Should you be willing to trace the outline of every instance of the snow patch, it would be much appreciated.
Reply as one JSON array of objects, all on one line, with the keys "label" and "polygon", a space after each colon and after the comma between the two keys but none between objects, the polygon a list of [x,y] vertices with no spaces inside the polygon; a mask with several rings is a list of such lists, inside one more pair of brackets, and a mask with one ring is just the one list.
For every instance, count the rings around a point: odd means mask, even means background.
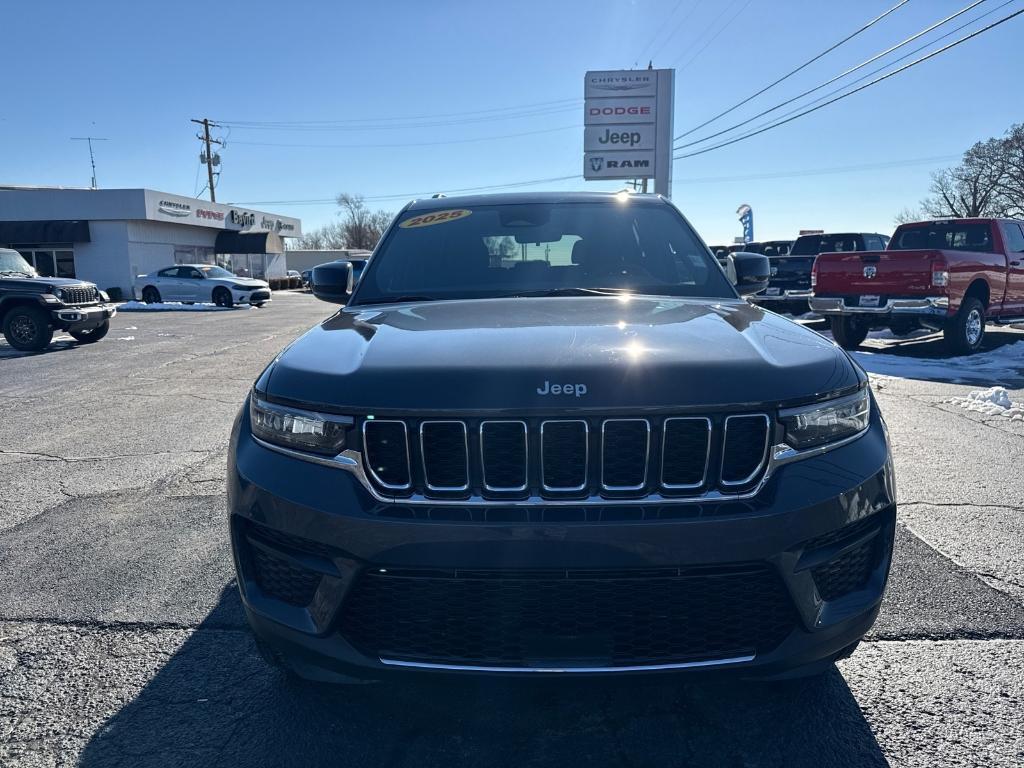
[{"label": "snow patch", "polygon": [[988,351],[966,356],[932,359],[882,352],[854,351],[853,355],[859,364],[870,373],[905,378],[984,384],[990,384],[995,381],[1016,381],[1024,377],[1024,342],[1017,342]]},{"label": "snow patch", "polygon": [[164,302],[148,303],[132,300],[119,305],[118,310],[131,312],[136,311],[140,312],[149,311],[176,311],[180,312],[191,311],[207,312],[212,311],[231,311],[235,309],[252,309],[249,304],[236,305],[232,307],[220,307],[210,303],[185,304],[176,302]]},{"label": "snow patch", "polygon": [[970,411],[977,412],[987,416],[999,416],[1007,418],[1013,421],[1024,421],[1024,403],[1013,402],[1009,393],[1004,387],[996,386],[988,389],[971,391],[967,396],[959,396],[946,399],[945,403],[956,405]]},{"label": "snow patch", "polygon": [[124,337],[118,337],[117,341],[118,340],[127,341],[131,341],[135,340],[135,336],[128,336]]}]

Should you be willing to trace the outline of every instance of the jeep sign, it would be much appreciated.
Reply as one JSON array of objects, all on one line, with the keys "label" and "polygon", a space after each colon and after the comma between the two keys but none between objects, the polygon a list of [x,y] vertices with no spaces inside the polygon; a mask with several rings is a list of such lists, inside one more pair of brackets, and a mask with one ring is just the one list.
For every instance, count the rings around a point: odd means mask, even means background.
[{"label": "jeep sign", "polygon": [[646,70],[592,71],[586,73],[584,93],[584,179],[655,179],[654,191],[669,197],[671,188],[674,70]]},{"label": "jeep sign", "polygon": [[622,126],[593,125],[585,127],[584,140],[584,151],[589,152],[593,151],[604,152],[608,150],[655,150],[655,125],[650,125],[638,125],[626,127]]}]

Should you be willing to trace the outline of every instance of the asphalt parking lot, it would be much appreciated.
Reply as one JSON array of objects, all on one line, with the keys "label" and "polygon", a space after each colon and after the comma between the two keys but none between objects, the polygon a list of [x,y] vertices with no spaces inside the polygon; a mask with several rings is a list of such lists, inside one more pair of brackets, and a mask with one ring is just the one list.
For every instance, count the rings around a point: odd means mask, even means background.
[{"label": "asphalt parking lot", "polygon": [[82,347],[60,338],[43,354],[18,354],[0,342],[0,585],[0,766],[328,765],[437,767],[444,766],[1014,766],[1024,762],[1024,422],[968,408],[954,399],[982,386],[1005,385],[1015,401],[1024,400],[1024,331],[992,331],[986,352],[968,362],[944,362],[934,335],[896,342],[872,340],[859,356],[870,371],[895,444],[900,504],[896,562],[879,622],[858,652],[822,680],[773,686],[672,679],[606,682],[561,680],[527,684],[442,679],[334,690],[288,684],[257,657],[241,613],[227,545],[223,480],[229,427],[252,380],[283,346],[332,310],[306,294],[278,294],[268,308],[217,312],[121,312],[104,342]]}]

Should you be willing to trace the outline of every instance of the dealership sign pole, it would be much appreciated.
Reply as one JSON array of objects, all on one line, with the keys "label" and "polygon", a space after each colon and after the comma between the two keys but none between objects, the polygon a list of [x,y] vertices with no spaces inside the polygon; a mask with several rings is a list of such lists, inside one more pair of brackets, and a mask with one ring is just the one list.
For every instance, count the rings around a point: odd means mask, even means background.
[{"label": "dealership sign pole", "polygon": [[584,179],[589,180],[630,179],[654,179],[654,192],[671,197],[674,78],[674,69],[648,70],[590,71],[585,75],[584,164]]}]

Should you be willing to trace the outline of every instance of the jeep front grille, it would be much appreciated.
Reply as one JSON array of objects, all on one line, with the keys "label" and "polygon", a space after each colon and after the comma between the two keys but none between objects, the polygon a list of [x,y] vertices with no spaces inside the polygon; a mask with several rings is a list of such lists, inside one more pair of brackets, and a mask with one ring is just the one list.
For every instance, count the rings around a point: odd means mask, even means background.
[{"label": "jeep front grille", "polygon": [[362,423],[363,457],[369,479],[383,495],[399,497],[418,496],[443,500],[473,498],[514,500],[535,497],[571,500],[602,496],[606,498],[642,498],[655,494],[670,497],[698,496],[713,490],[726,494],[741,494],[754,488],[765,474],[773,422],[767,414],[735,414],[731,415],[652,418],[624,417],[557,419],[367,419]]},{"label": "jeep front grille", "polygon": [[59,297],[66,305],[77,305],[93,303],[97,300],[97,293],[95,288],[91,286],[81,286],[79,287],[63,287],[59,289]]}]

